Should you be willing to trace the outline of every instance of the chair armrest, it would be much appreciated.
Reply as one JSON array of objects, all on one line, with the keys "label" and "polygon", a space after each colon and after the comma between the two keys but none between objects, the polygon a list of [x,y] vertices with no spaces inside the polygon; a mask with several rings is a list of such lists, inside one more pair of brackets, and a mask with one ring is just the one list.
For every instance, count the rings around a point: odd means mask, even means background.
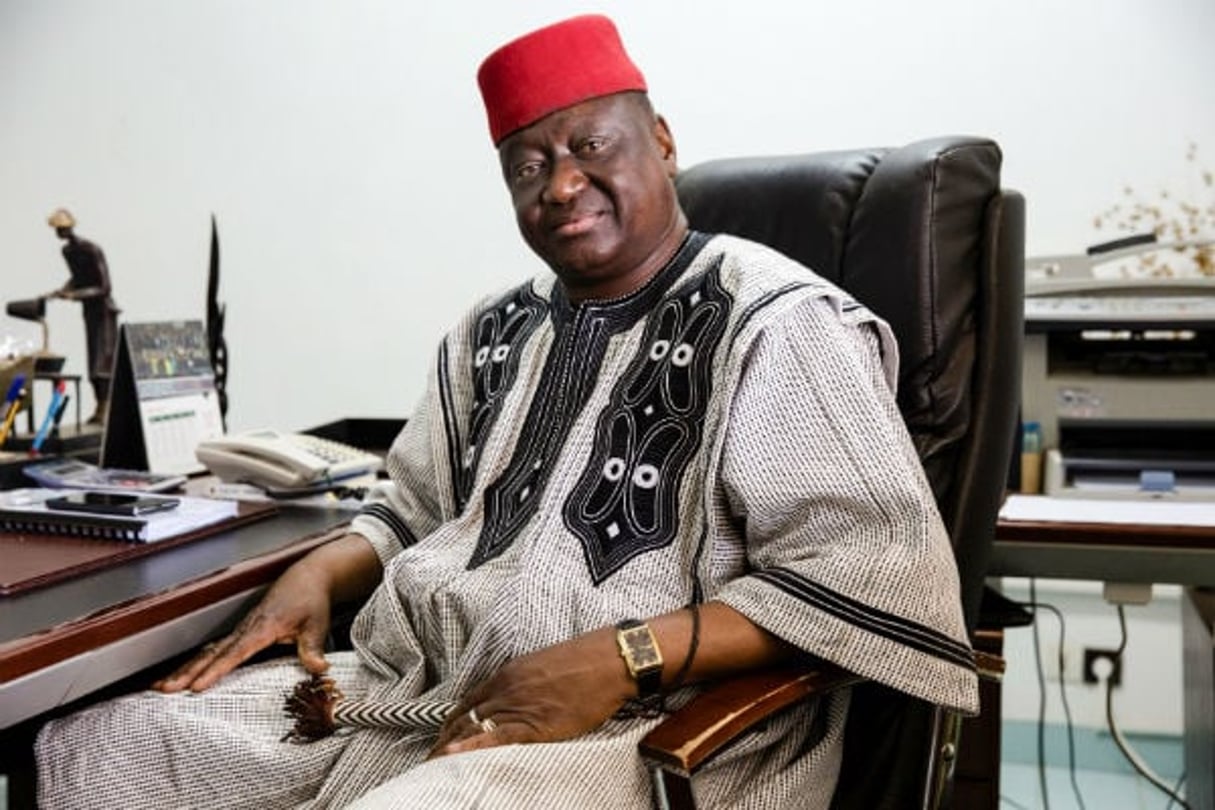
[{"label": "chair armrest", "polygon": [[863,678],[826,662],[748,673],[714,685],[668,717],[643,738],[638,747],[640,755],[650,765],[690,775],[707,759],[756,724],[785,708],[812,695],[822,694],[860,682]]},{"label": "chair armrest", "polygon": [[[750,673],[717,683],[665,719],[640,741],[637,749],[651,775],[656,806],[676,810],[696,810],[690,777],[704,762],[754,726],[799,701],[864,682],[864,678],[824,661]],[[961,716],[938,709],[925,750],[928,785],[932,785],[931,797],[945,796],[952,778],[961,726]],[[975,651],[976,668],[981,678],[999,681],[1004,671],[1004,661],[999,655]]]}]

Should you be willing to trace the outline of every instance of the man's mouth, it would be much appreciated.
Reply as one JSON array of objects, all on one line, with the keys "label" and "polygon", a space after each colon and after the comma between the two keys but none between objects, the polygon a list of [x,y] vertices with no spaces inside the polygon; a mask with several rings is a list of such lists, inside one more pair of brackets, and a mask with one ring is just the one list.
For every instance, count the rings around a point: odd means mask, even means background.
[{"label": "man's mouth", "polygon": [[565,218],[555,223],[552,229],[557,236],[570,237],[582,235],[593,229],[601,216],[600,212],[590,212]]}]

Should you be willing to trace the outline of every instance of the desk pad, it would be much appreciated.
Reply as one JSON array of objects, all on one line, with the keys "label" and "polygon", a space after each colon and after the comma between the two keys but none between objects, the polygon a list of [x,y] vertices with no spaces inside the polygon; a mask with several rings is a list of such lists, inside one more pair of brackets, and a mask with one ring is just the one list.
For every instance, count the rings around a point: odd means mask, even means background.
[{"label": "desk pad", "polygon": [[92,539],[44,534],[0,533],[0,596],[8,596],[68,579],[210,536],[271,516],[279,510],[274,502],[240,502],[235,516],[193,531],[152,543]]}]

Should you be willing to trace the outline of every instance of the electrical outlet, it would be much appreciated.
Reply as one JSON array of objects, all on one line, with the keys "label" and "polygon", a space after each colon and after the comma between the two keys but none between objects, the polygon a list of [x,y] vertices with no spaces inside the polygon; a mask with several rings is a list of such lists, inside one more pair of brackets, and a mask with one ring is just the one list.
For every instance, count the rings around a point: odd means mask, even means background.
[{"label": "electrical outlet", "polygon": [[1111,686],[1116,687],[1121,684],[1121,660],[1116,650],[1085,648],[1084,653],[1084,683],[1095,684],[1102,682],[1097,673],[1098,662],[1104,661],[1109,668],[1108,680]]}]

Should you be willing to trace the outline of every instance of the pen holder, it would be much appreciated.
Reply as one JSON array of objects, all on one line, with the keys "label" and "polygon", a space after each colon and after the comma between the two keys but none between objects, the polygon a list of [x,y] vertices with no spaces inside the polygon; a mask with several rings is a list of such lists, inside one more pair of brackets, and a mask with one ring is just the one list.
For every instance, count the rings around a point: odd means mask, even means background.
[{"label": "pen holder", "polygon": [[[0,396],[4,395],[18,376],[23,374],[26,381],[23,392],[17,402],[17,411],[28,408],[30,399],[35,366],[35,359],[33,355],[22,355],[16,357],[0,359]],[[17,421],[14,419],[6,436],[6,440],[12,438],[17,429]],[[8,415],[11,403],[5,403],[0,414],[0,421]]]}]

